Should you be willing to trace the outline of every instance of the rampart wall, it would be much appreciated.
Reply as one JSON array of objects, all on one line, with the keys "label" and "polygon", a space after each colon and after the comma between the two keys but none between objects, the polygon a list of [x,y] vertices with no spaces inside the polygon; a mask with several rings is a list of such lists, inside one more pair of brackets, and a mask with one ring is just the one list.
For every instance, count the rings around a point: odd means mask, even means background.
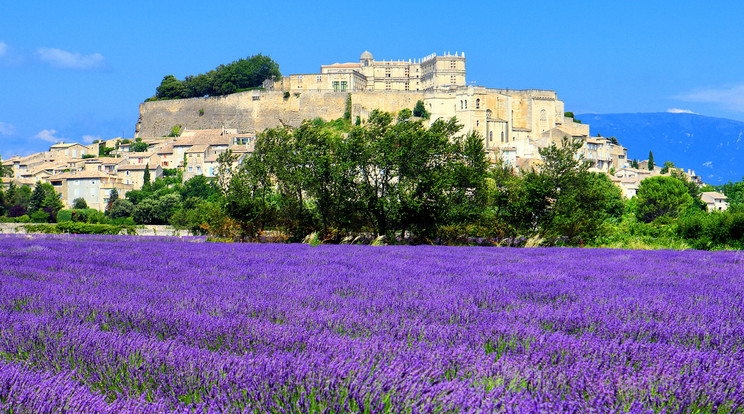
[{"label": "rampart wall", "polygon": [[388,112],[396,113],[403,108],[413,109],[417,100],[424,99],[424,92],[387,91],[371,92],[354,92],[306,91],[287,94],[279,91],[249,91],[218,97],[196,98],[145,102],[140,105],[140,114],[136,129],[135,137],[157,137],[167,135],[175,124],[187,129],[235,128],[240,132],[259,132],[265,129],[284,125],[299,126],[303,120],[319,117],[330,121],[344,116],[348,96],[352,96],[352,120],[359,116],[366,120],[372,110],[377,109]]}]

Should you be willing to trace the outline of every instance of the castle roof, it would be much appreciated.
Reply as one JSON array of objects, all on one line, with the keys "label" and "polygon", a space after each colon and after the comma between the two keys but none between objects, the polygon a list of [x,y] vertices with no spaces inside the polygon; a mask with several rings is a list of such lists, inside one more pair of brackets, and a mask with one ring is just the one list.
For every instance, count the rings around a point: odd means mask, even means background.
[{"label": "castle roof", "polygon": [[361,65],[358,63],[333,63],[335,64],[327,65],[323,65],[320,67],[325,68],[357,68]]},{"label": "castle roof", "polygon": [[373,60],[373,56],[370,52],[365,50],[361,55],[360,59],[364,60],[365,59]]}]

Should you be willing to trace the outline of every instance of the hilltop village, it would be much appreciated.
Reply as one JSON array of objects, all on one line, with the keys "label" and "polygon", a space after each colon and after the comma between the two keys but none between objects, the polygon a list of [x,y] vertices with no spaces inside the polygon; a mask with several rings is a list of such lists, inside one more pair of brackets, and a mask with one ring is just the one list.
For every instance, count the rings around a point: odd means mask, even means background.
[{"label": "hilltop village", "polygon": [[[164,171],[181,170],[184,181],[197,175],[216,177],[218,156],[229,149],[239,155],[238,162],[253,151],[256,135],[266,129],[283,126],[298,127],[304,120],[318,118],[329,120],[340,118],[348,111],[352,120],[363,124],[375,109],[395,114],[404,109],[413,109],[420,101],[430,116],[423,121],[428,125],[437,120],[456,117],[464,132],[475,131],[482,137],[489,159],[493,162],[500,160],[518,170],[529,170],[540,165],[539,149],[560,143],[563,137],[579,139],[584,143],[578,153],[592,163],[591,171],[607,173],[627,198],[633,197],[642,179],[661,174],[660,166],[649,170],[645,162],[632,169],[627,150],[611,137],[592,136],[589,126],[573,118],[552,90],[512,90],[469,85],[466,80],[466,59],[464,53],[448,53],[407,60],[375,60],[370,52],[365,51],[357,62],[322,64],[318,73],[295,74],[264,82],[263,88],[224,96],[147,102],[141,104],[135,137],[130,139],[116,138],[87,145],[76,143],[57,143],[45,152],[3,160],[3,167],[12,171],[11,176],[3,178],[3,188],[11,183],[33,185],[38,181],[50,183],[61,196],[65,208],[70,208],[78,198],[83,198],[89,207],[103,211],[114,188],[121,195],[143,186],[146,168],[153,179],[164,175]],[[709,209],[725,209],[725,195],[707,194]],[[689,180],[702,183],[692,170],[683,173]],[[175,126],[183,127],[181,134],[170,134]]]}]

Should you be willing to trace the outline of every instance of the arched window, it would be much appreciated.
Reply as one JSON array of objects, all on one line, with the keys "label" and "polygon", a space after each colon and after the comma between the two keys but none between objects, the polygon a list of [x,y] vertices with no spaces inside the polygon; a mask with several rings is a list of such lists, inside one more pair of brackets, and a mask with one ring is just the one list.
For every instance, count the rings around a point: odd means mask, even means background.
[{"label": "arched window", "polygon": [[476,104],[475,109],[479,109],[480,107],[480,99],[478,99],[480,98],[476,99]]},{"label": "arched window", "polygon": [[461,110],[462,109],[464,108],[462,99],[460,102],[461,106]]},{"label": "arched window", "polygon": [[488,110],[487,108],[486,113],[487,118],[491,118],[492,116],[492,112],[489,108]]},{"label": "arched window", "polygon": [[547,115],[547,111],[543,108],[540,112],[540,128],[544,131],[547,129],[548,125]]},{"label": "arched window", "polygon": [[464,109],[467,109],[467,100],[465,100],[464,103]]}]

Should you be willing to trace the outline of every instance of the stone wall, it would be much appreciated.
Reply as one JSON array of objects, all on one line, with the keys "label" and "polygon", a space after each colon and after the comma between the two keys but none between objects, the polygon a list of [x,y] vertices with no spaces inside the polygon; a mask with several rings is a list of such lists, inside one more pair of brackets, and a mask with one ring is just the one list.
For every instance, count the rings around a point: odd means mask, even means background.
[{"label": "stone wall", "polygon": [[[146,225],[144,226],[137,226],[136,231],[137,235],[144,236],[172,236],[176,237],[183,236],[191,236],[193,235],[190,230],[179,230],[167,225]],[[0,223],[0,234],[26,234],[26,230],[23,226],[33,223]]]},{"label": "stone wall", "polygon": [[395,113],[404,108],[413,109],[417,101],[424,99],[424,92],[387,91],[371,92],[352,92],[306,91],[289,93],[285,98],[285,92],[273,91],[248,91],[219,97],[197,98],[146,102],[140,105],[140,115],[136,130],[136,137],[155,137],[168,135],[174,125],[180,125],[185,129],[211,129],[224,127],[236,129],[240,132],[257,132],[284,125],[299,126],[303,120],[319,117],[327,121],[343,117],[348,95],[352,97],[352,118],[359,116],[363,119],[367,119],[370,112],[375,109]]}]

